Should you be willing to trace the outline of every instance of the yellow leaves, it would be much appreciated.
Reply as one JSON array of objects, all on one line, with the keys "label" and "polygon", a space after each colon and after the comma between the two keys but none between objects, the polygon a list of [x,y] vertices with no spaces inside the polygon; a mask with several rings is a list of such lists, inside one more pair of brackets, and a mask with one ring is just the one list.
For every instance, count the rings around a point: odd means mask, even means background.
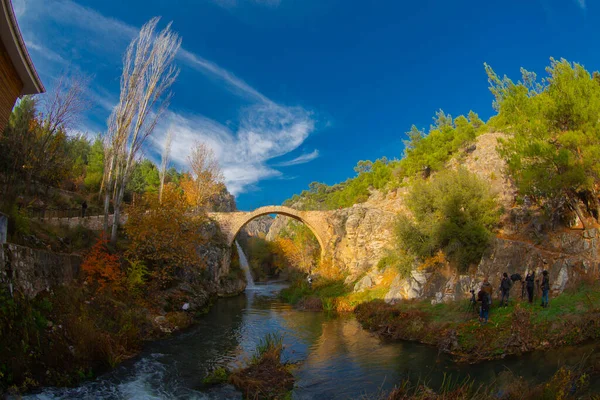
[{"label": "yellow leaves", "polygon": [[188,206],[183,192],[172,184],[165,184],[161,204],[156,194],[147,194],[128,210],[129,218],[124,228],[131,242],[127,254],[132,259],[145,261],[155,277],[162,281],[170,279],[177,270],[188,267],[202,268],[202,261],[196,250],[197,246],[205,242],[201,232],[202,225],[205,219],[203,215],[188,213]]}]

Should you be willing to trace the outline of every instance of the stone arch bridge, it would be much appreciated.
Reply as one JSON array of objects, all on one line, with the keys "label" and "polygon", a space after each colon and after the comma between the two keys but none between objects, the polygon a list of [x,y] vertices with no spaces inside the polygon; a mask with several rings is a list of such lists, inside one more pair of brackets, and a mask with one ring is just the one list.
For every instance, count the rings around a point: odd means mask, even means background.
[{"label": "stone arch bridge", "polygon": [[[287,216],[303,222],[314,234],[321,248],[321,260],[333,256],[333,249],[339,237],[330,218],[334,211],[301,211],[283,206],[265,206],[249,212],[214,212],[208,213],[209,218],[215,221],[224,235],[228,246],[231,249],[224,254],[220,267],[213,271],[213,279],[217,280],[221,277],[229,273],[232,246],[235,238],[243,226],[252,220],[264,215],[275,214]],[[103,216],[86,216],[88,217],[56,218],[39,219],[45,223],[53,225],[63,225],[73,227],[80,225],[92,230],[103,230]],[[127,215],[122,213],[119,224],[126,223]],[[113,215],[110,215],[108,220],[112,222]]]},{"label": "stone arch bridge", "polygon": [[261,216],[273,214],[282,215],[293,218],[302,222],[311,230],[319,242],[321,249],[321,258],[327,257],[330,244],[335,235],[334,230],[329,220],[330,211],[300,211],[284,206],[265,206],[249,212],[217,212],[207,213],[210,218],[216,221],[226,238],[228,246],[232,246],[236,236],[240,231],[242,227],[252,220]]}]

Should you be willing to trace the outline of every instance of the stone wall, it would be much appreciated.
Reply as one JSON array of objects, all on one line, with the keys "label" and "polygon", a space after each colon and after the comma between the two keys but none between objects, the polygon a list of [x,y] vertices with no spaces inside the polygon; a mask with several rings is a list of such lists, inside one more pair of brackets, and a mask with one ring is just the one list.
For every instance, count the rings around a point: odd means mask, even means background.
[{"label": "stone wall", "polygon": [[[40,218],[36,220],[50,225],[59,226],[66,226],[73,228],[78,226],[82,226],[88,229],[95,231],[100,231],[103,229],[104,221],[104,216],[100,215],[100,216],[77,217],[61,218]],[[127,215],[123,213],[120,217],[119,225],[123,225],[127,220]],[[108,220],[109,218],[109,226],[111,226],[115,215],[110,214]]]},{"label": "stone wall", "polygon": [[0,284],[12,284],[13,288],[29,297],[34,297],[43,290],[68,283],[78,278],[82,261],[81,256],[57,253],[5,243],[0,246]]}]

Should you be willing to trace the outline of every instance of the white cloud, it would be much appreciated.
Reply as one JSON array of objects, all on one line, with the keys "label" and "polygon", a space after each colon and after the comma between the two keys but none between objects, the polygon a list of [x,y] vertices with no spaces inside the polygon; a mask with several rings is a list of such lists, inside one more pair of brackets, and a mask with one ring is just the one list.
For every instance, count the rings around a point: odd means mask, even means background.
[{"label": "white cloud", "polygon": [[263,102],[270,103],[270,100],[245,82],[230,72],[220,67],[214,63],[186,50],[182,48],[178,54],[178,59],[182,60],[191,67],[204,73],[209,73],[223,80],[236,92],[252,99]]},{"label": "white cloud", "polygon": [[152,141],[153,146],[157,149],[157,153],[161,152],[165,137],[169,129],[173,130],[175,135],[172,145],[172,159],[179,168],[186,168],[188,155],[196,142],[203,142],[212,148],[223,170],[226,184],[231,193],[235,195],[252,189],[260,180],[282,176],[281,172],[267,165],[268,161],[297,149],[314,129],[314,124],[309,113],[299,108],[289,108],[271,104],[254,106],[244,109],[240,127],[235,131],[224,125],[203,116],[193,115],[185,115],[169,112],[162,120]]},{"label": "white cloud", "polygon": [[579,6],[584,10],[586,9],[586,0],[576,0]]},{"label": "white cloud", "polygon": [[[235,195],[253,189],[262,179],[284,177],[281,172],[268,165],[269,161],[297,149],[315,128],[315,123],[310,112],[300,107],[289,107],[276,103],[234,74],[213,62],[182,48],[177,58],[180,62],[223,83],[224,87],[245,100],[246,106],[240,109],[239,120],[227,125],[222,124],[197,112],[176,113],[168,112],[160,121],[146,151],[151,158],[161,153],[167,131],[172,128],[176,135],[172,144],[172,161],[180,168],[186,168],[188,155],[195,142],[202,141],[212,147],[222,167],[228,189]],[[117,61],[133,36],[138,32],[137,28],[116,19],[105,16],[90,8],[79,5],[70,0],[14,0],[23,4],[24,34],[32,51],[42,52],[49,48],[59,51],[56,55],[62,59],[71,59],[71,52],[87,51],[105,58],[108,62]],[[118,94],[96,85],[91,88],[89,96],[93,103],[108,115],[118,100]],[[51,37],[43,30],[49,19],[61,28],[70,27],[69,37]],[[301,156],[280,166],[293,165],[309,161],[319,155],[315,150],[312,154]],[[279,5],[280,0],[249,0],[255,3],[273,6]],[[78,40],[61,47],[56,43],[76,36]],[[59,63],[60,59],[54,56],[54,62]],[[231,0],[234,6],[238,0]],[[238,126],[233,130],[229,125]],[[39,38],[47,41],[32,40]],[[76,46],[85,46],[82,50]]]},{"label": "white cloud", "polygon": [[43,57],[50,61],[65,65],[69,63],[63,57],[56,52],[50,49],[39,44],[33,40],[27,40],[27,46],[28,50],[32,50],[38,53]]},{"label": "white cloud", "polygon": [[307,163],[319,157],[319,152],[316,148],[313,152],[305,154],[303,154],[291,160],[275,164],[275,166],[282,167],[284,167],[296,165]]}]

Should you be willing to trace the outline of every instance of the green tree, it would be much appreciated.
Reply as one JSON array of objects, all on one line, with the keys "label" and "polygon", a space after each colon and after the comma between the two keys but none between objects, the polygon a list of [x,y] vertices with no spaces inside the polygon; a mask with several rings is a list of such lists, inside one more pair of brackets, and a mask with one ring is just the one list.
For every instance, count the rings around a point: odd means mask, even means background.
[{"label": "green tree", "polygon": [[528,194],[551,214],[563,214],[566,208],[574,211],[584,226],[589,226],[580,204],[582,198],[590,214],[600,218],[600,205],[597,192],[600,174],[600,122],[600,86],[583,66],[563,60],[551,59],[547,69],[548,77],[539,83],[535,74],[522,69],[522,81],[515,83],[507,77],[500,78],[487,63],[485,66],[498,113],[492,122],[496,127],[514,133],[511,139],[502,142],[501,150],[508,163],[509,169],[516,181],[522,194]]},{"label": "green tree", "polygon": [[85,179],[86,171],[91,150],[91,143],[84,134],[77,134],[68,137],[66,144],[66,151],[71,165],[70,178],[77,183],[82,183]]},{"label": "green tree", "polygon": [[100,137],[96,137],[90,149],[84,182],[86,188],[90,191],[98,191],[102,182],[104,171],[104,148],[102,140]]},{"label": "green tree", "polygon": [[127,187],[129,191],[139,194],[148,193],[158,193],[158,189],[160,185],[159,170],[153,162],[147,159],[143,159],[134,166],[130,181]]},{"label": "green tree", "polygon": [[457,171],[448,170],[440,172],[430,180],[415,182],[407,200],[407,204],[414,218],[400,216],[397,223],[396,232],[402,248],[423,259],[430,257],[440,250],[444,251],[447,258],[461,269],[479,261],[489,242],[491,231],[498,221],[499,213],[494,196],[490,193],[488,185],[476,176],[461,168]]}]

